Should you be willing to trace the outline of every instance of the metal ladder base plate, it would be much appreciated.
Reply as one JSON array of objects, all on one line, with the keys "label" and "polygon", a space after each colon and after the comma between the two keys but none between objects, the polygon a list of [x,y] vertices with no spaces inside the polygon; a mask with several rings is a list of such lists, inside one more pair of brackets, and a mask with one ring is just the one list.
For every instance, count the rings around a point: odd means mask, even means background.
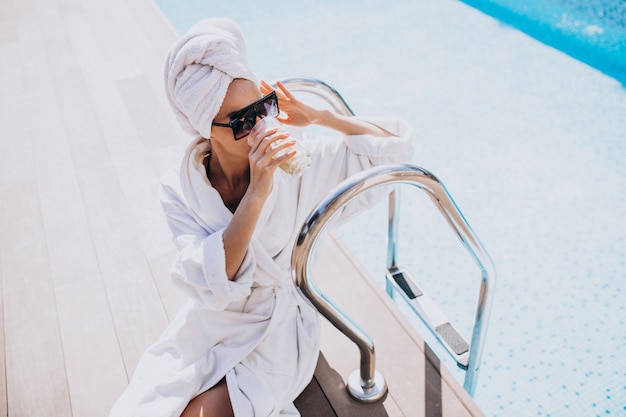
[{"label": "metal ladder base plate", "polygon": [[466,371],[468,367],[470,346],[450,322],[438,306],[415,282],[406,272],[398,268],[392,268],[387,272],[386,277],[387,282],[394,290],[394,292],[400,294],[405,301],[456,361],[458,366]]}]

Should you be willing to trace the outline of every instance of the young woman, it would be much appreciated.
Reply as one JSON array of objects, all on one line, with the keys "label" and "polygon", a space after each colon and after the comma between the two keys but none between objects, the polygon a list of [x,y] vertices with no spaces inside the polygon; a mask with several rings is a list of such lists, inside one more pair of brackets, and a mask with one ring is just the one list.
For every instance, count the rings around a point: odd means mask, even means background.
[{"label": "young woman", "polygon": [[[396,118],[367,119],[341,116],[330,111],[315,109],[296,99],[280,82],[276,92],[266,83],[258,84],[246,61],[244,40],[236,24],[227,19],[205,19],[194,26],[171,50],[166,64],[165,79],[168,98],[183,128],[198,136],[188,147],[179,170],[173,170],[162,179],[162,205],[178,251],[171,275],[174,281],[190,298],[156,343],[143,354],[129,386],[111,411],[111,416],[221,416],[299,416],[292,402],[311,380],[319,352],[317,312],[293,285],[290,269],[291,251],[300,228],[313,207],[338,183],[352,174],[379,164],[409,162],[412,152],[410,127]],[[294,156],[292,138],[281,130],[266,127],[263,118],[279,111],[281,123],[293,126],[321,125],[337,131],[340,137],[309,140],[307,144],[312,157],[311,166],[299,177],[291,177],[277,167]]]}]

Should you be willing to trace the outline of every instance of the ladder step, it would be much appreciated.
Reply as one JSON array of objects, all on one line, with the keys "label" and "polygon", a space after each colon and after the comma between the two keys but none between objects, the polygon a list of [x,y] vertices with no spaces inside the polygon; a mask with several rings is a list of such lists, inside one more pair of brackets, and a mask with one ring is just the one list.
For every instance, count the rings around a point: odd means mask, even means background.
[{"label": "ladder step", "polygon": [[410,279],[406,279],[403,272],[396,268],[392,268],[389,272],[394,280],[397,284],[403,291],[409,299],[414,299],[423,295],[423,293],[419,287]]},{"label": "ladder step", "polygon": [[452,325],[448,322],[436,327],[436,332],[445,340],[455,353],[455,354],[460,355],[464,353],[469,351],[469,345]]},{"label": "ladder step", "polygon": [[389,269],[386,278],[388,282],[402,297],[405,301],[455,360],[460,368],[467,369],[469,358],[469,352],[470,346],[450,322],[446,316],[436,303],[424,292],[406,272],[396,267]]}]

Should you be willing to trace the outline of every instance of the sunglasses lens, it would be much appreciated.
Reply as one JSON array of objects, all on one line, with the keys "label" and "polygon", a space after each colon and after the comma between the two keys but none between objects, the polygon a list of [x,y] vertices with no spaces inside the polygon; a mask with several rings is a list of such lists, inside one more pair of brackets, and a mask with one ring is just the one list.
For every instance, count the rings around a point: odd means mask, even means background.
[{"label": "sunglasses lens", "polygon": [[268,96],[266,100],[259,104],[257,111],[257,115],[262,118],[269,116],[274,116],[278,115],[278,109],[277,100],[274,94]]},{"label": "sunglasses lens", "polygon": [[230,123],[236,140],[241,139],[248,135],[256,123],[257,118],[263,118],[267,116],[275,116],[279,114],[276,94],[272,92],[260,101],[243,110],[241,114],[233,117]]},{"label": "sunglasses lens", "polygon": [[235,139],[238,140],[248,135],[256,123],[256,114],[251,108],[246,114],[235,120],[231,120],[231,126],[235,136]]}]

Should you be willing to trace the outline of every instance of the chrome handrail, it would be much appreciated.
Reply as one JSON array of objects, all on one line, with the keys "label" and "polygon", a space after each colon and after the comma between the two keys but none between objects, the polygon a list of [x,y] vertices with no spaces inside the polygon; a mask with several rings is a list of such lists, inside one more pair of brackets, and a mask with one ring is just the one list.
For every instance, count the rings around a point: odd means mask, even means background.
[{"label": "chrome handrail", "polygon": [[[482,276],[464,384],[466,391],[473,396],[483,351],[488,319],[490,314],[495,286],[495,265],[441,182],[431,173],[424,169],[409,165],[394,165],[374,168],[353,176],[338,185],[313,211],[303,226],[294,248],[292,256],[292,272],[294,280],[301,290],[327,319],[357,345],[361,354],[360,369],[352,373],[348,382],[348,389],[353,396],[363,402],[373,402],[383,397],[387,388],[383,377],[375,369],[375,351],[373,341],[362,328],[321,292],[310,276],[309,258],[316,245],[318,237],[335,214],[352,199],[373,188],[391,184],[411,184],[426,191],[476,262],[482,272]],[[325,100],[336,112],[346,115],[354,114],[341,95],[327,84],[319,80],[308,78],[294,78],[281,81],[293,92],[305,92],[314,94]],[[399,200],[399,190],[395,189],[389,195],[388,242],[387,266],[389,271],[396,268]]]},{"label": "chrome handrail", "polygon": [[[371,189],[391,184],[408,184],[413,185],[427,192],[434,203],[473,257],[480,268],[482,275],[471,346],[469,362],[464,385],[466,390],[472,395],[482,355],[487,327],[487,320],[490,313],[495,285],[495,268],[491,259],[443,185],[433,174],[422,168],[410,165],[387,165],[369,169],[353,176],[344,181],[336,187],[317,205],[303,225],[295,245],[292,257],[292,271],[295,282],[321,313],[325,317],[357,345],[361,353],[360,381],[362,389],[366,390],[376,385],[374,345],[370,337],[348,316],[321,292],[311,277],[309,260],[320,236],[334,216],[350,201]],[[353,390],[358,391],[358,387],[348,386],[354,396]]]},{"label": "chrome handrail", "polygon": [[[474,395],[476,383],[482,357],[488,324],[488,320],[493,302],[496,280],[496,271],[493,261],[441,181],[433,174],[422,168],[406,165],[413,173],[398,173],[394,175],[403,177],[403,181],[388,181],[398,183],[410,183],[427,192],[432,200],[476,263],[481,271],[481,278],[467,366],[464,383],[465,390],[472,396]],[[397,189],[389,197],[388,249],[387,270],[398,269],[396,256],[398,243],[399,215],[399,193]]]},{"label": "chrome handrail", "polygon": [[[297,244],[292,255],[292,272],[294,276],[294,280],[306,297],[311,301],[321,314],[329,320],[332,324],[357,345],[361,357],[359,370],[352,373],[349,378],[347,385],[348,390],[353,397],[362,402],[369,403],[381,399],[387,393],[387,386],[383,376],[375,368],[375,349],[373,341],[365,331],[319,290],[314,281],[309,279],[309,257],[315,246],[318,234],[313,237],[306,238],[306,232],[300,237],[304,236],[304,240],[298,239],[298,242],[306,244],[307,250]],[[354,113],[338,91],[323,81],[311,78],[301,77],[286,79],[281,81],[293,94],[302,92],[315,95],[322,99],[337,113],[352,117]],[[306,228],[306,223],[302,230]]]}]

